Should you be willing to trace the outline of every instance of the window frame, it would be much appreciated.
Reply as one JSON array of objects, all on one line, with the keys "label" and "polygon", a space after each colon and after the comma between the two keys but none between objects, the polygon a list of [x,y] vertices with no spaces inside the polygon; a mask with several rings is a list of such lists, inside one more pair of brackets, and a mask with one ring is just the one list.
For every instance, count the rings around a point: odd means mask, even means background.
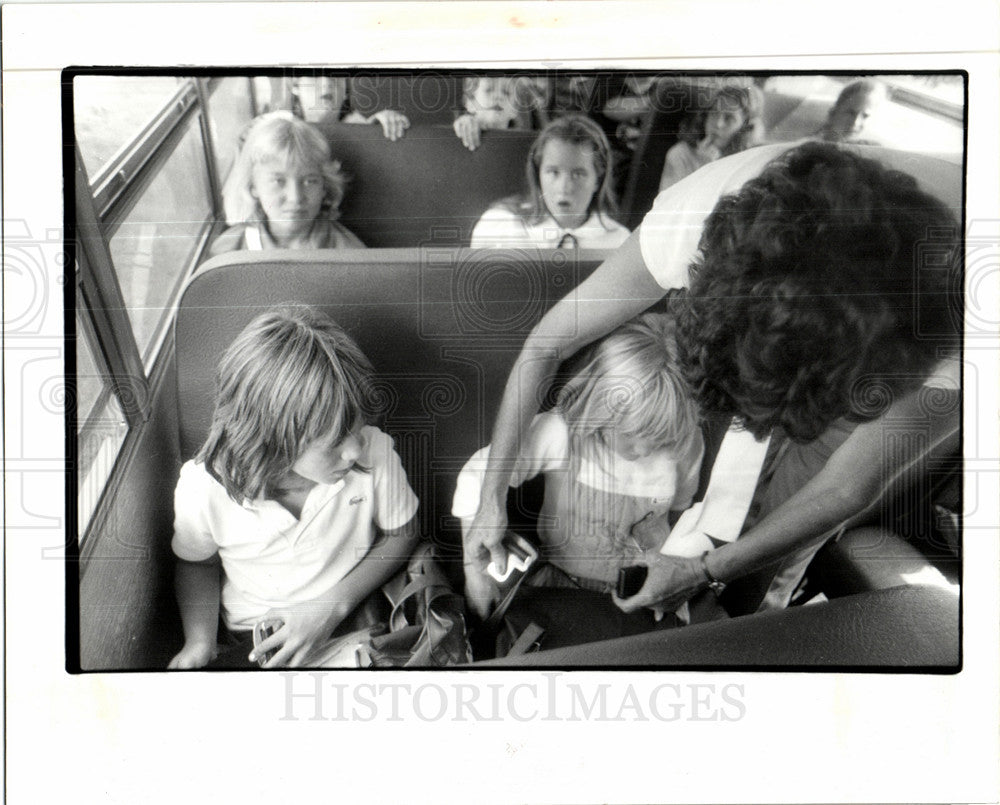
[{"label": "window frame", "polygon": [[[151,121],[90,180],[74,135],[66,169],[73,179],[75,209],[68,223],[73,227],[76,255],[71,316],[67,320],[77,338],[86,335],[76,329],[88,330],[88,342],[97,368],[109,378],[93,410],[81,424],[75,406],[67,409],[67,435],[77,444],[81,434],[114,394],[125,420],[126,433],[105,484],[90,509],[88,522],[76,523],[75,545],[83,559],[93,551],[92,533],[100,529],[107,516],[107,506],[121,482],[121,470],[135,450],[150,413],[149,402],[162,381],[171,352],[169,336],[174,316],[163,316],[142,355],[138,345],[109,248],[109,241],[194,124],[200,130],[202,167],[208,180],[210,210],[197,236],[187,264],[183,266],[165,304],[173,310],[183,288],[203,258],[214,233],[221,227],[222,195],[210,120],[211,98],[222,78],[187,75]],[[73,467],[73,489],[79,495],[79,475],[85,468]],[[71,78],[64,104],[73,111],[73,84]],[[73,75],[104,75],[110,72],[82,71]],[[75,369],[75,355],[67,359],[68,368]]]}]

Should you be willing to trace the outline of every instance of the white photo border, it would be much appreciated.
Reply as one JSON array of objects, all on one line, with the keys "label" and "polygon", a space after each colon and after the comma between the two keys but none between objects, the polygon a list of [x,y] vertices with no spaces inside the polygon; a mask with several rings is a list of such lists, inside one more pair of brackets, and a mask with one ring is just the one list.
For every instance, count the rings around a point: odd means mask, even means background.
[{"label": "white photo border", "polygon": [[[69,796],[76,802],[162,802],[209,797],[295,800],[314,796],[393,802],[997,802],[998,517],[995,506],[980,506],[966,522],[962,672],[956,675],[574,672],[571,679],[589,697],[605,689],[614,705],[605,718],[570,719],[547,708],[551,686],[568,696],[567,675],[492,672],[382,675],[320,680],[327,707],[318,718],[288,697],[316,679],[311,674],[67,674],[64,669],[64,573],[46,549],[63,544],[62,479],[64,455],[62,416],[50,407],[24,404],[51,390],[37,368],[62,356],[62,185],[60,71],[67,66],[232,67],[269,66],[683,69],[687,70],[968,70],[969,77],[967,220],[987,243],[1000,244],[997,8],[986,1],[900,6],[852,0],[829,8],[796,3],[713,0],[670,3],[364,3],[4,5],[3,148],[5,246],[20,234],[36,243],[44,257],[42,283],[26,290],[6,268],[5,292],[5,311],[34,310],[40,326],[29,338],[5,339],[5,514],[7,790],[11,803]],[[967,489],[979,502],[997,499],[997,284],[1000,262],[986,262],[966,282],[984,331],[967,343],[966,362],[980,378],[979,397],[965,401]],[[660,718],[646,707],[662,684],[678,686],[687,702],[676,718]],[[454,705],[472,686],[483,693],[478,718]],[[361,685],[387,685],[397,704],[381,706],[383,692],[364,690],[374,709],[354,699]],[[696,702],[717,696],[724,706],[706,709]]]}]

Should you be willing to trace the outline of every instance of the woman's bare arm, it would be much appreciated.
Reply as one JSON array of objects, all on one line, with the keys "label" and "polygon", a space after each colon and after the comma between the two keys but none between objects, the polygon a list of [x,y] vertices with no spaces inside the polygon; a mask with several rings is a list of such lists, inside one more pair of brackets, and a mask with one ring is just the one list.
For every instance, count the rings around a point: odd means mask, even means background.
[{"label": "woman's bare arm", "polygon": [[[916,392],[898,400],[877,420],[859,425],[847,440],[835,451],[821,471],[779,507],[734,542],[718,548],[706,557],[712,577],[726,582],[739,578],[786,556],[799,547],[867,514],[885,498],[886,493],[912,482],[914,476],[925,471],[928,458],[958,448],[959,424],[958,407],[946,413],[925,411]],[[647,583],[636,596],[617,603],[626,612],[666,600],[668,608],[677,605],[707,583],[698,558],[652,557]]]}]

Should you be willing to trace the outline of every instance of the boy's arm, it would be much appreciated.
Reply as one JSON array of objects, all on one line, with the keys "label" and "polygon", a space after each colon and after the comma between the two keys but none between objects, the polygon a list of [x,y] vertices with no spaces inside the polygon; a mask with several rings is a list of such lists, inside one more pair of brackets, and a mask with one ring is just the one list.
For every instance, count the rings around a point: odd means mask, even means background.
[{"label": "boy's arm", "polygon": [[207,560],[196,562],[178,559],[175,574],[175,589],[182,620],[185,642],[183,648],[168,664],[169,669],[188,669],[201,667],[210,662],[216,651],[221,588],[219,559],[217,554]]},{"label": "boy's arm", "polygon": [[379,529],[377,539],[361,561],[336,585],[335,612],[336,621],[334,628],[372,592],[380,587],[392,577],[409,559],[420,538],[418,523],[415,515],[409,522],[399,528],[386,531]]},{"label": "boy's arm", "polygon": [[267,668],[299,665],[317,644],[328,637],[347,616],[371,593],[387,581],[409,558],[420,537],[416,516],[400,528],[384,531],[379,529],[377,538],[362,560],[327,593],[309,602],[291,607],[272,609],[266,617],[280,619],[283,625],[275,633],[260,644],[249,657],[253,662],[258,654],[277,648],[276,654],[263,666]]}]

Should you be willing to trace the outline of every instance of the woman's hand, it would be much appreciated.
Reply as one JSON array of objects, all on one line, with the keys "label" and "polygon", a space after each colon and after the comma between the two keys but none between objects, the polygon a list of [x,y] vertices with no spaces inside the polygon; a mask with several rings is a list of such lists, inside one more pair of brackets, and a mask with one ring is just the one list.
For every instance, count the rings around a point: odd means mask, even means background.
[{"label": "woman's hand", "polygon": [[474,571],[482,573],[491,561],[495,563],[501,574],[506,568],[507,553],[502,542],[507,530],[507,513],[499,507],[490,506],[483,500],[468,529],[463,529],[463,551],[465,565]]},{"label": "woman's hand", "polygon": [[506,570],[507,552],[502,543],[507,524],[506,512],[500,508],[490,505],[485,501],[481,501],[480,508],[475,517],[467,527],[463,519],[463,553],[464,559],[465,593],[468,605],[480,618],[486,618],[499,598],[499,590],[493,579],[486,574],[485,569],[492,560],[501,571]]},{"label": "woman's hand", "polygon": [[651,550],[645,553],[644,562],[648,567],[648,574],[645,583],[638,593],[627,599],[621,599],[616,594],[612,594],[614,602],[623,612],[630,613],[643,607],[647,607],[671,612],[708,585],[698,557],[690,558],[663,555]]},{"label": "woman's hand", "polygon": [[410,124],[409,119],[403,114],[394,110],[387,109],[379,112],[368,118],[368,122],[378,122],[382,128],[384,136],[391,141],[395,141],[403,137]]},{"label": "woman's hand", "polygon": [[483,620],[487,618],[499,600],[499,588],[494,580],[488,575],[471,564],[466,564],[464,568],[465,574],[465,581],[464,592],[467,604],[470,610]]},{"label": "woman's hand", "polygon": [[338,600],[331,609],[329,601],[312,601],[290,607],[275,608],[268,611],[262,619],[268,621],[280,621],[281,625],[274,633],[259,644],[249,655],[250,662],[256,662],[257,658],[272,650],[277,652],[262,667],[268,669],[282,667],[296,667],[302,664],[313,649],[328,638],[348,613],[345,606]]},{"label": "woman's hand", "polygon": [[181,670],[202,668],[214,659],[217,654],[216,646],[207,642],[197,641],[190,643],[186,642],[181,651],[172,658],[167,667],[171,670]]},{"label": "woman's hand", "polygon": [[480,144],[480,126],[475,116],[469,113],[460,115],[454,122],[453,127],[455,133],[461,140],[464,146],[471,151],[476,150]]}]

